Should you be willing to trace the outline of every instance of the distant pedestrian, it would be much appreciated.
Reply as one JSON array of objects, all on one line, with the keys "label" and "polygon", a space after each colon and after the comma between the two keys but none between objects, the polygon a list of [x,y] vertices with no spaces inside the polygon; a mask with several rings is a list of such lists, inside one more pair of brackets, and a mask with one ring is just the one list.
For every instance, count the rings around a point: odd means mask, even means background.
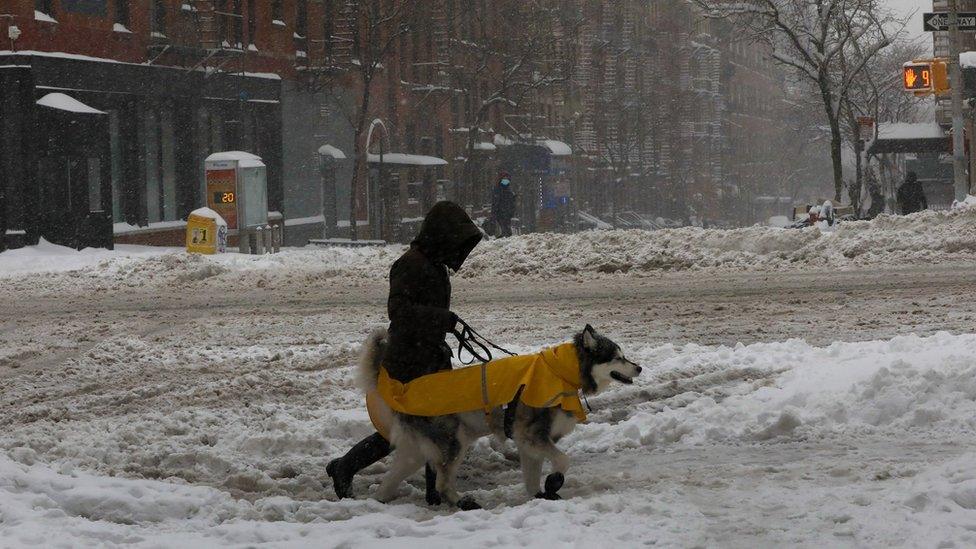
[{"label": "distant pedestrian", "polygon": [[511,187],[511,180],[508,173],[502,172],[499,176],[499,180],[497,185],[493,192],[492,198],[491,215],[493,220],[497,225],[499,237],[507,237],[512,235],[511,221],[514,216],[516,207],[516,196]]},{"label": "distant pedestrian", "polygon": [[899,189],[897,195],[897,201],[902,214],[905,215],[918,212],[928,208],[927,202],[922,185],[918,180],[915,172],[909,171],[906,176],[906,180]]}]

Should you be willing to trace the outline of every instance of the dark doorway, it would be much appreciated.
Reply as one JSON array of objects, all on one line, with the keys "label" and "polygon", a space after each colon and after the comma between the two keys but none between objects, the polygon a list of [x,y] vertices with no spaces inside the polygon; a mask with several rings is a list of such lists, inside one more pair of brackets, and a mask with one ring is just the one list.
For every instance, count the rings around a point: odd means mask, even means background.
[{"label": "dark doorway", "polygon": [[38,133],[37,180],[40,218],[39,223],[39,235],[50,242],[79,249],[87,247],[112,248],[111,181],[108,115],[75,112],[38,105],[36,113]]}]

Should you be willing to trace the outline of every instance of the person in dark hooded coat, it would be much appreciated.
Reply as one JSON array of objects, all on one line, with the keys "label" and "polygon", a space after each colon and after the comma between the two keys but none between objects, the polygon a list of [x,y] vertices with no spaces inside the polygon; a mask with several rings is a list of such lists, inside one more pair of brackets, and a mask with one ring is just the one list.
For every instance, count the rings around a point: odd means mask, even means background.
[{"label": "person in dark hooded coat", "polygon": [[908,172],[906,176],[906,180],[899,189],[897,193],[897,200],[902,214],[905,215],[918,212],[928,208],[927,200],[921,183],[918,181],[917,176],[914,172]]},{"label": "person in dark hooded coat", "polygon": [[511,181],[510,176],[505,172],[501,172],[498,183],[493,191],[492,197],[491,214],[492,218],[497,225],[499,237],[512,237],[511,221],[515,214],[516,206],[516,196],[511,187]]},{"label": "person in dark hooded coat", "polygon": [[[383,366],[392,378],[404,383],[424,375],[451,368],[452,352],[445,337],[455,329],[459,318],[450,310],[451,288],[448,270],[458,271],[483,235],[464,210],[452,202],[443,201],[434,205],[427,215],[418,234],[408,250],[392,266],[390,274],[388,345],[383,360]],[[391,453],[390,443],[377,432],[356,444],[347,454],[330,462],[326,471],[332,479],[335,492],[339,498],[350,497],[352,480],[357,472]],[[427,468],[427,502],[437,503],[433,472]]]}]

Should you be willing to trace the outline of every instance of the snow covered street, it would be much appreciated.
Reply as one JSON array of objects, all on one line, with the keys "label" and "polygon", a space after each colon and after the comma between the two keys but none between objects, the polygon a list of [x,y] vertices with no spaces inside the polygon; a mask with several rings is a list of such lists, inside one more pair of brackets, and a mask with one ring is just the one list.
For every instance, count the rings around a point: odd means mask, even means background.
[{"label": "snow covered street", "polygon": [[[6,313],[0,336],[0,546],[144,546],[400,547],[575,546],[972,546],[976,541],[976,268],[972,235],[936,252],[917,253],[904,237],[889,240],[887,255],[834,256],[859,237],[881,243],[880,228],[867,224],[846,234],[777,233],[834,260],[795,264],[786,248],[733,252],[697,267],[610,269],[580,259],[578,269],[534,267],[523,278],[513,266],[533,264],[515,252],[587,257],[586,236],[565,237],[537,235],[485,246],[455,282],[455,310],[487,336],[518,352],[563,341],[588,322],[616,340],[646,370],[636,382],[592,399],[591,420],[561,443],[573,460],[561,502],[526,500],[517,464],[482,440],[462,468],[459,488],[474,495],[487,509],[464,513],[426,507],[418,474],[390,506],[368,499],[385,470],[380,463],[356,478],[356,500],[336,501],[324,471],[326,461],[372,431],[351,373],[359,342],[385,319],[385,270],[400,248],[361,250],[290,250],[280,256],[199,258],[168,250],[130,250],[95,258],[48,249],[56,258],[15,272],[4,267],[0,306]],[[703,257],[709,241],[732,249],[733,232],[682,230],[649,235],[646,249],[662,252],[664,240]],[[640,233],[619,232],[601,250],[619,263],[640,259],[632,243]],[[918,231],[917,239],[943,239],[936,230]],[[966,221],[950,213],[934,227]]]}]

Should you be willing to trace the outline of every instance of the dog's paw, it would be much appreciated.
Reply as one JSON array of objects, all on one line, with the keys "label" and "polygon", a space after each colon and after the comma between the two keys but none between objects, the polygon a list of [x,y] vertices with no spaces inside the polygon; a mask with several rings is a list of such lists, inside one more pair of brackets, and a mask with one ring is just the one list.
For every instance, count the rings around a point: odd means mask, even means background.
[{"label": "dog's paw", "polygon": [[428,505],[433,506],[438,506],[442,504],[442,500],[441,496],[438,492],[434,491],[428,491],[425,496],[426,501]]},{"label": "dog's paw", "polygon": [[544,488],[544,493],[550,494],[554,494],[561,489],[565,481],[564,473],[559,472],[555,472],[548,475],[545,481]]},{"label": "dog's paw", "polygon": [[470,496],[464,496],[457,502],[457,506],[460,510],[464,511],[477,510],[483,508]]},{"label": "dog's paw", "polygon": [[554,501],[562,500],[562,497],[558,493],[552,492],[540,492],[535,495],[535,499],[543,499],[547,500]]}]

